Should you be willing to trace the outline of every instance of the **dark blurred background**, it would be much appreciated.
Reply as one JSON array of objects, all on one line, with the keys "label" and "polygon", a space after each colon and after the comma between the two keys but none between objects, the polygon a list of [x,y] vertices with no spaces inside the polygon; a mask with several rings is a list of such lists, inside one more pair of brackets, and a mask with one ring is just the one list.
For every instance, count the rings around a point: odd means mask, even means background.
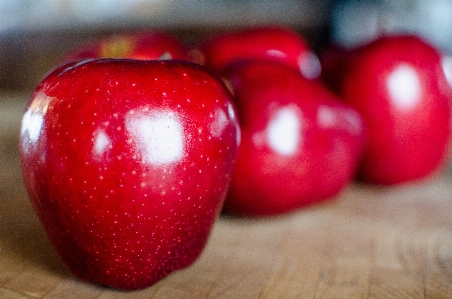
[{"label": "dark blurred background", "polygon": [[330,43],[336,43],[348,47],[353,47],[370,39],[382,32],[408,32],[422,35],[446,54],[452,54],[452,0],[278,0],[268,1],[246,0],[213,1],[203,0],[19,0],[0,0],[0,92],[30,92],[42,76],[57,63],[62,56],[75,46],[110,33],[146,28],[164,29],[171,32],[188,44],[194,44],[202,37],[224,29],[259,24],[275,23],[288,25],[303,34],[315,51],[319,52]]}]

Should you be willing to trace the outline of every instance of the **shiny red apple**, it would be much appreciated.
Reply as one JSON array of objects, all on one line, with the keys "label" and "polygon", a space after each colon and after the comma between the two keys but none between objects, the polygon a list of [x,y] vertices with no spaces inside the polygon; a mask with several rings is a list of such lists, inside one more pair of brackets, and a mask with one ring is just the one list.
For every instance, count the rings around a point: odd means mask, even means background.
[{"label": "shiny red apple", "polygon": [[105,59],[66,64],[47,75],[32,94],[22,121],[20,141],[20,154],[24,179],[30,198],[51,241],[64,262],[75,275],[83,280],[121,289],[139,289],[149,286],[174,271],[192,264],[204,248],[213,224],[222,207],[230,181],[239,141],[239,128],[230,94],[221,83],[198,65],[176,61],[146,61]]},{"label": "shiny red apple", "polygon": [[196,52],[198,56],[198,61],[207,67],[219,73],[230,64],[242,60],[265,60],[278,61],[299,70],[304,76],[311,79],[319,76],[320,72],[320,64],[316,55],[315,55],[306,41],[299,33],[287,27],[281,26],[259,26],[240,29],[233,31],[226,31],[218,34],[202,42]]},{"label": "shiny red apple", "polygon": [[225,205],[225,211],[234,215],[247,216],[265,216],[281,214],[321,201],[332,198],[343,190],[354,177],[356,168],[365,142],[365,130],[361,116],[353,109],[346,105],[319,83],[305,78],[297,71],[282,64],[270,62],[248,62],[235,65],[229,69],[226,76],[234,90],[242,133],[242,139],[230,189]]},{"label": "shiny red apple", "polygon": [[179,59],[188,60],[188,52],[186,47],[182,42],[172,35],[166,32],[153,30],[152,31],[127,32],[115,34],[111,34],[97,40],[90,44],[83,45],[73,50],[64,57],[63,61],[80,60],[94,58],[125,58],[143,60],[156,60]]},{"label": "shiny red apple", "polygon": [[379,184],[397,184],[423,178],[437,171],[445,161],[450,134],[450,90],[443,69],[441,56],[438,50],[421,39],[414,36],[399,35],[381,37],[367,45],[352,51],[344,61],[341,71],[342,75],[336,77],[335,85],[343,100],[361,113],[365,119],[369,132],[369,142],[360,171],[360,178],[367,182]]}]

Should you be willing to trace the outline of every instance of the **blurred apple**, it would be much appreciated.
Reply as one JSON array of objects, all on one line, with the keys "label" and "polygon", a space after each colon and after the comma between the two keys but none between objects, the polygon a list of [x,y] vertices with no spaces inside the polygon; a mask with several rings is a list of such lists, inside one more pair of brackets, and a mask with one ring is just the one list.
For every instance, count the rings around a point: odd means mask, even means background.
[{"label": "blurred apple", "polygon": [[132,32],[108,35],[90,44],[82,45],[64,57],[63,61],[80,60],[94,58],[125,58],[143,60],[187,59],[187,49],[184,44],[173,36],[166,32],[160,31],[141,31],[139,32]]},{"label": "blurred apple", "polygon": [[196,51],[198,58],[198,62],[205,65],[206,67],[219,73],[232,63],[244,60],[265,60],[278,61],[300,71],[305,77],[310,79],[317,78],[320,74],[320,64],[318,59],[304,38],[297,32],[287,27],[281,26],[259,26],[245,28],[233,31],[226,31],[218,34],[202,42]]},{"label": "blurred apple", "polygon": [[228,197],[225,203],[225,212],[242,216],[264,216],[282,214],[304,206],[332,198],[347,186],[353,178],[365,143],[365,130],[360,114],[342,102],[318,82],[306,79],[297,70],[276,62],[248,61],[233,65],[225,73],[234,90],[242,133],[242,139]]},{"label": "blurred apple", "polygon": [[418,37],[407,35],[386,35],[350,52],[342,59],[340,72],[335,77],[333,72],[329,77],[342,99],[362,114],[369,131],[369,141],[360,170],[360,178],[367,182],[381,184],[396,184],[423,178],[436,172],[443,164],[447,156],[447,150],[450,137],[450,121],[451,117],[450,102],[450,87],[445,77],[443,57],[437,49]]}]

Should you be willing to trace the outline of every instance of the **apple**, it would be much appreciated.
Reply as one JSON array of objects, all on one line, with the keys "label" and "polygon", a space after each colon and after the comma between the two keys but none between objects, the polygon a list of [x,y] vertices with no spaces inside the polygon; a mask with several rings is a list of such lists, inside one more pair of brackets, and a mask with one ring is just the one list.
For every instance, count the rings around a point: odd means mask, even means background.
[{"label": "apple", "polygon": [[448,142],[450,138],[450,90],[442,66],[442,58],[439,51],[419,37],[408,35],[389,35],[381,37],[366,45],[351,51],[344,60],[341,75],[336,77],[335,85],[341,98],[363,115],[368,129],[369,141],[358,176],[365,182],[387,185],[404,183],[424,178],[437,172],[444,163],[447,155]]},{"label": "apple", "polygon": [[101,59],[66,64],[49,73],[38,85],[32,95],[22,120],[20,140],[20,154],[24,180],[32,203],[56,251],[74,275],[85,281],[127,290],[145,288],[174,271],[186,267],[194,262],[204,248],[213,224],[222,208],[231,178],[239,141],[240,131],[231,95],[221,82],[211,75],[201,66],[181,61],[145,61],[122,59]]},{"label": "apple", "polygon": [[93,58],[125,58],[143,60],[156,60],[179,59],[188,60],[188,51],[185,45],[175,37],[166,32],[153,30],[152,31],[127,32],[107,35],[90,44],[83,45],[73,50],[64,57],[63,61],[79,60]]},{"label": "apple", "polygon": [[242,137],[229,193],[225,203],[225,213],[241,216],[254,217],[280,215],[308,205],[334,198],[353,180],[365,143],[366,133],[363,120],[359,113],[340,101],[337,97],[318,82],[304,78],[298,71],[277,62],[267,62],[249,61],[233,65],[224,73],[233,88],[241,127]]},{"label": "apple", "polygon": [[311,79],[316,78],[320,75],[320,63],[317,57],[303,37],[297,32],[289,28],[282,26],[256,26],[229,31],[225,31],[203,41],[195,51],[198,63],[202,64],[218,73],[230,64],[242,60],[267,60],[278,61],[299,70],[304,76]]}]

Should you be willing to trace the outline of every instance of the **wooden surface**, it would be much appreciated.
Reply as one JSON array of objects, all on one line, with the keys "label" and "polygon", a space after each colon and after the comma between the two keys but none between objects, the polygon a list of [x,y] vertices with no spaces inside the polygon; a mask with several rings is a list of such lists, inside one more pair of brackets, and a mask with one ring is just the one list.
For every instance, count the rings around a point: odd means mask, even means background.
[{"label": "wooden surface", "polygon": [[354,184],[333,201],[309,208],[287,216],[261,220],[219,219],[211,236],[210,241],[202,256],[193,266],[175,273],[151,287],[137,292],[122,292],[80,282],[68,273],[51,247],[29,203],[20,175],[17,151],[17,143],[21,116],[26,96],[2,96],[0,100],[0,298],[95,298],[99,299],[120,298],[365,298],[452,298],[452,176],[448,169],[439,177],[415,184],[400,187],[382,188]]}]

